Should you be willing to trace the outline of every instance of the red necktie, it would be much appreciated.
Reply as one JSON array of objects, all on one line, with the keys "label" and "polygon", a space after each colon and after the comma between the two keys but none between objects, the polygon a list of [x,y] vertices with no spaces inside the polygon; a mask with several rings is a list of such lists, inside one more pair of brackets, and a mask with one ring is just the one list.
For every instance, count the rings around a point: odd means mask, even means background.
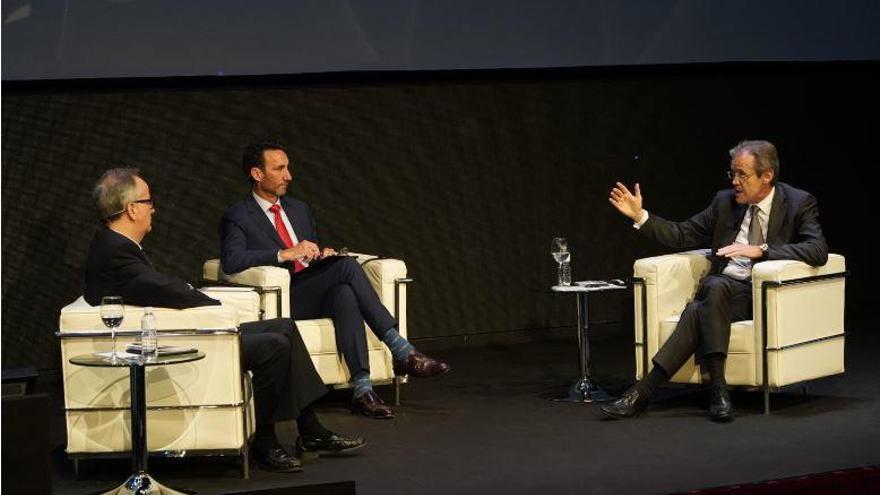
[{"label": "red necktie", "polygon": [[[273,204],[269,209],[274,215],[274,222],[276,231],[284,244],[287,248],[291,248],[296,245],[290,236],[283,221],[280,211],[280,206],[277,204]],[[293,272],[295,273],[304,269],[306,267],[298,260],[293,260],[294,266]]]}]

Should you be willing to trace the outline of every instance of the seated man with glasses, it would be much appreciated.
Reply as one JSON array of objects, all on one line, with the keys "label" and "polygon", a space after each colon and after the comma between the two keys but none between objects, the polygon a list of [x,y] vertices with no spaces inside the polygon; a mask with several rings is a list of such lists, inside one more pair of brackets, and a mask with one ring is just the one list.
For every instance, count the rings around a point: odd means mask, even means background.
[{"label": "seated man with glasses", "polygon": [[[293,320],[281,318],[240,324],[242,364],[253,373],[253,384],[256,418],[256,432],[251,452],[255,461],[264,469],[275,472],[297,472],[302,470],[300,461],[286,452],[276,438],[275,422],[296,419],[299,436],[296,446],[298,453],[334,454],[358,448],[366,444],[361,437],[345,438],[324,428],[310,405],[328,391],[316,371]],[[98,180],[93,193],[100,220],[104,223],[97,231],[90,245],[85,275],[84,298],[90,305],[98,305],[104,296],[120,296],[129,304],[180,309],[221,304],[180,279],[157,271],[142,249],[141,242],[151,230],[155,209],[148,184],[134,168],[110,169]]]},{"label": "seated man with glasses", "polygon": [[779,162],[775,146],[768,141],[743,141],[730,150],[731,163],[727,175],[732,182],[732,188],[718,192],[709,207],[684,222],[669,221],[644,210],[639,185],[635,185],[633,193],[619,181],[611,191],[609,200],[616,209],[635,222],[634,227],[650,238],[676,249],[711,246],[713,256],[711,270],[701,281],[693,301],[686,306],[674,331],[653,358],[653,370],[615,401],[602,406],[602,413],[617,419],[636,416],[646,408],[650,397],[657,387],[669,380],[694,353],[703,370],[708,370],[710,381],[710,419],[714,421],[731,421],[734,413],[724,374],[732,322],[751,318],[752,312],[751,264],[764,260],[793,259],[818,267],[827,261],[828,250],[818,218],[817,201],[811,194],[779,182]]}]

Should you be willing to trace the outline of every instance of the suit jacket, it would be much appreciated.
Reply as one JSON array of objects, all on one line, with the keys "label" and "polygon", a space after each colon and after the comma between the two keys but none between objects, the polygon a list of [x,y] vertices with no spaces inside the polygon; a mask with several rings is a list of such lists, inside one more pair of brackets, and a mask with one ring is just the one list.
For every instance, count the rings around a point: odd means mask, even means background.
[{"label": "suit jacket", "polygon": [[[816,200],[811,194],[783,183],[777,183],[770,213],[766,239],[769,248],[763,260],[784,259],[794,259],[816,266],[826,264],[828,249],[818,218],[819,214]],[[734,243],[748,206],[736,203],[734,190],[727,189],[718,192],[709,207],[685,221],[677,222],[666,220],[652,213],[640,230],[644,234],[670,247],[677,249],[711,246],[713,255],[720,248]],[[727,263],[727,258],[713,256],[711,273],[719,273]]]},{"label": "suit jacket", "polygon": [[[245,198],[235,203],[224,213],[220,225],[219,233],[221,241],[221,265],[224,272],[228,274],[237,273],[251,267],[260,266],[281,266],[287,268],[293,268],[292,262],[279,263],[277,257],[278,250],[287,249],[266,213],[262,211],[252,194],[248,194]],[[280,203],[290,221],[298,241],[308,240],[319,244],[314,218],[308,205],[300,200],[281,196]]]},{"label": "suit jacket", "polygon": [[103,296],[121,296],[124,302],[135,305],[173,308],[178,309],[202,306],[219,305],[220,302],[205,295],[181,279],[158,272],[138,245],[128,238],[108,228],[101,227],[96,233],[90,245],[85,276],[84,296],[87,302],[94,306],[99,305]]}]

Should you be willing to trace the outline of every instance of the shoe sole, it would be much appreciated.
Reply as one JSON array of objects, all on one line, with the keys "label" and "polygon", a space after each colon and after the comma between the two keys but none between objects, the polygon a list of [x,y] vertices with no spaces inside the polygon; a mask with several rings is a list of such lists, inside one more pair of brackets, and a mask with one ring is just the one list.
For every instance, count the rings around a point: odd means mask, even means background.
[{"label": "shoe sole", "polygon": [[728,423],[733,421],[734,419],[734,415],[735,414],[732,413],[728,414],[709,417],[711,421],[717,423]]},{"label": "shoe sole", "polygon": [[314,458],[322,456],[332,457],[357,450],[367,445],[367,441],[359,445],[339,450],[297,450],[297,457]]},{"label": "shoe sole", "polygon": [[298,466],[287,469],[279,469],[268,464],[255,459],[250,460],[257,465],[260,469],[268,472],[281,473],[298,473],[303,471],[302,466]]},{"label": "shoe sole", "polygon": [[368,412],[356,410],[354,409],[350,409],[350,412],[355,415],[361,415],[373,419],[393,419],[395,414],[387,415],[373,415]]},{"label": "shoe sole", "polygon": [[629,419],[637,417],[642,414],[645,410],[640,410],[636,412],[631,416],[627,416],[615,414],[605,410],[605,409],[600,408],[600,410],[606,417],[617,420],[622,420]]}]

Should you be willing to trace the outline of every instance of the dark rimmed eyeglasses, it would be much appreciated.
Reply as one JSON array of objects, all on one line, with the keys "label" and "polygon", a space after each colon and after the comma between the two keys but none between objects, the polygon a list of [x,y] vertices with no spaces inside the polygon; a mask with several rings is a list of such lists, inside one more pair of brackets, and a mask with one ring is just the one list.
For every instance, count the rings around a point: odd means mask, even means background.
[{"label": "dark rimmed eyeglasses", "polygon": [[133,201],[130,203],[136,203],[143,204],[154,205],[154,202],[153,198],[145,198],[147,199],[142,199]]}]

